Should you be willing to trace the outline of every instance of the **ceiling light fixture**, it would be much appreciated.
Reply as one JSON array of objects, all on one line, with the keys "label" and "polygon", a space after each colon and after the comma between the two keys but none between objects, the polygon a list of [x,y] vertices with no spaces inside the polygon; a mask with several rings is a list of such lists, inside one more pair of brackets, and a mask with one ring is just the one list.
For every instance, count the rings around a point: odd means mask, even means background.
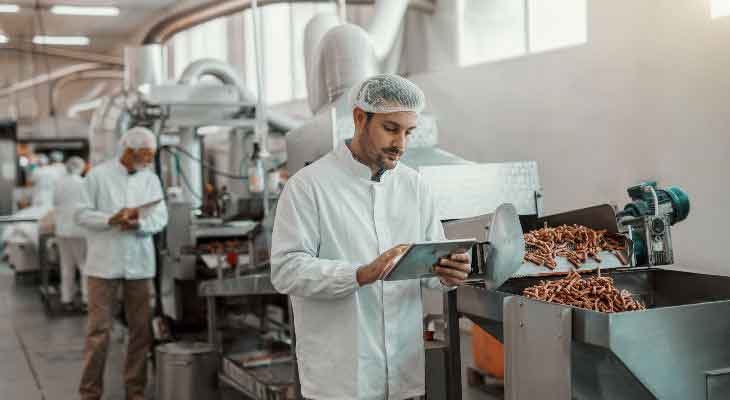
[{"label": "ceiling light fixture", "polygon": [[41,45],[64,45],[85,46],[89,44],[89,38],[84,36],[51,36],[35,35],[32,41],[34,44]]},{"label": "ceiling light fixture", "polygon": [[13,4],[0,4],[0,13],[18,13],[20,9],[21,8],[17,5]]},{"label": "ceiling light fixture", "polygon": [[54,14],[61,15],[97,16],[119,16],[119,8],[115,7],[99,6],[77,6],[59,5],[55,5],[50,8],[50,12]]}]

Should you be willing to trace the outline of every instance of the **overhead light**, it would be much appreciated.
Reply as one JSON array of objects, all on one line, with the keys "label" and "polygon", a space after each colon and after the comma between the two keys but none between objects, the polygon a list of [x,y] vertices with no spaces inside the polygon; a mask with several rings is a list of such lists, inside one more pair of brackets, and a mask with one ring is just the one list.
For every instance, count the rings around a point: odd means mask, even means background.
[{"label": "overhead light", "polygon": [[79,6],[59,5],[55,5],[50,8],[50,13],[61,15],[71,15],[94,16],[119,16],[119,10],[117,7],[101,6]]},{"label": "overhead light", "polygon": [[13,4],[0,4],[0,13],[18,13],[20,9],[21,8],[17,5]]},{"label": "overhead light", "polygon": [[84,36],[51,36],[35,35],[32,41],[34,44],[43,45],[66,45],[85,46],[89,44],[89,38]]}]

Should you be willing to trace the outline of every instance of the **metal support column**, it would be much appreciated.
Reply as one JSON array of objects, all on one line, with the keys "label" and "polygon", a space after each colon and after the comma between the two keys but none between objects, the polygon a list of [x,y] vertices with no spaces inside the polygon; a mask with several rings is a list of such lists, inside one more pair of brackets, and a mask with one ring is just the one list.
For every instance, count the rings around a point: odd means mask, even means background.
[{"label": "metal support column", "polygon": [[446,320],[446,342],[448,346],[447,357],[447,391],[449,400],[461,400],[462,396],[461,361],[459,318],[457,307],[457,289],[452,289],[444,294],[444,313]]},{"label": "metal support column", "polygon": [[216,301],[216,297],[212,296],[206,296],[207,308],[208,332],[208,342],[216,348],[220,352],[221,350],[218,339],[217,328]]}]

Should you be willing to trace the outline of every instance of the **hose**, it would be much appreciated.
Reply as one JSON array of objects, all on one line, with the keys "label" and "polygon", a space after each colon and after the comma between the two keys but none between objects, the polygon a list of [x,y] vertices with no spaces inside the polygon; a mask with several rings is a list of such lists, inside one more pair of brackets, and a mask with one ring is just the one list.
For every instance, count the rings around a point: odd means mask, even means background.
[{"label": "hose", "polygon": [[[233,174],[229,172],[219,170],[201,159],[198,158],[186,150],[178,146],[174,145],[167,145],[160,148],[173,155],[177,158],[178,154],[176,153],[181,153],[196,162],[200,164],[203,168],[211,171],[215,174],[221,176],[231,179],[241,179],[246,180],[249,178],[245,175],[239,175]],[[172,151],[173,148],[176,151]]]},{"label": "hose", "polygon": [[176,173],[180,176],[183,183],[190,193],[198,200],[202,200],[202,197],[196,193],[187,177],[184,173],[182,169],[180,164],[180,160],[178,154],[173,153],[171,153],[175,159]]}]

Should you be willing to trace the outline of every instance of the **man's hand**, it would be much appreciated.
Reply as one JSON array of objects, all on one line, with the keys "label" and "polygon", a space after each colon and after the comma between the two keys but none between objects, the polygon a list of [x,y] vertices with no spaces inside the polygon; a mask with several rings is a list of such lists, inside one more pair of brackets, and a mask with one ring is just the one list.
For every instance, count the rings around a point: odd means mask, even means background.
[{"label": "man's hand", "polygon": [[109,226],[113,226],[117,225],[122,226],[130,221],[134,221],[139,219],[139,208],[123,208],[111,217],[108,222]]},{"label": "man's hand", "polygon": [[138,230],[140,226],[139,220],[137,219],[129,219],[124,221],[123,221],[121,225],[120,226],[121,230],[126,231],[131,231]]},{"label": "man's hand", "polygon": [[370,284],[382,278],[382,277],[393,265],[398,257],[404,253],[407,249],[409,245],[398,245],[385,252],[378,257],[371,263],[358,269],[357,274],[357,281],[359,286]]},{"label": "man's hand", "polygon": [[465,252],[451,254],[450,258],[444,258],[440,260],[439,264],[435,266],[435,272],[445,286],[453,287],[454,286],[462,285],[471,271],[471,258],[469,253]]}]

